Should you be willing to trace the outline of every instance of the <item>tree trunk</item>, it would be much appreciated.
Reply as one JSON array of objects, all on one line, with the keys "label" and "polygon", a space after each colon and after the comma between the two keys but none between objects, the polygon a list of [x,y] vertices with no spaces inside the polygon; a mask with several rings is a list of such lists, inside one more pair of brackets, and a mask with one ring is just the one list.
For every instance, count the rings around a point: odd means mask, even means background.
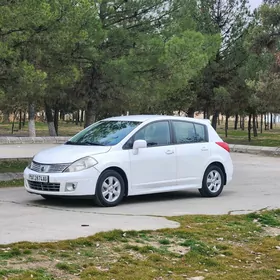
[{"label": "tree trunk", "polygon": [[82,108],[81,112],[80,125],[81,127],[84,121],[84,111]]},{"label": "tree trunk", "polygon": [[18,129],[21,130],[22,128],[22,111],[20,108],[19,113],[19,124]]},{"label": "tree trunk", "polygon": [[225,123],[225,136],[227,139],[228,135],[228,126],[229,114],[226,114]]},{"label": "tree trunk", "polygon": [[204,110],[203,115],[204,119],[209,119],[209,109],[206,107]]},{"label": "tree trunk", "polygon": [[16,118],[16,112],[17,114],[16,109],[13,113],[13,117],[12,126],[12,135],[14,132],[14,126]]},{"label": "tree trunk", "polygon": [[188,111],[187,116],[191,118],[194,118],[195,111],[194,108],[189,108]]},{"label": "tree trunk", "polygon": [[237,130],[238,126],[238,120],[239,116],[237,113],[235,116],[234,126],[234,130]]},{"label": "tree trunk", "polygon": [[219,112],[217,111],[216,110],[212,118],[212,126],[216,131],[217,127],[217,123],[219,115]]},{"label": "tree trunk", "polygon": [[254,113],[253,116],[253,131],[254,137],[257,137],[258,135],[257,130],[256,119],[257,117]]},{"label": "tree trunk", "polygon": [[260,133],[263,133],[263,114],[261,114],[261,118],[260,129]]},{"label": "tree trunk", "polygon": [[51,136],[57,136],[55,128],[53,115],[51,107],[45,102],[45,106],[46,118],[48,126],[49,134]]},{"label": "tree trunk", "polygon": [[88,127],[90,125],[95,122],[95,118],[94,105],[92,101],[90,100],[87,104],[85,114],[85,121],[84,128]]},{"label": "tree trunk", "polygon": [[273,115],[271,112],[270,117],[270,128],[272,131],[273,127]]},{"label": "tree trunk", "polygon": [[36,133],[35,120],[35,107],[34,103],[29,103],[28,110],[28,123],[29,137],[36,137]]},{"label": "tree trunk", "polygon": [[65,120],[65,112],[62,110],[60,114],[60,120],[66,121]]},{"label": "tree trunk", "polygon": [[9,117],[10,113],[8,112],[3,112],[3,123],[9,123]]},{"label": "tree trunk", "polygon": [[54,125],[56,133],[57,137],[58,135],[58,130],[59,116],[59,110],[56,108],[54,111]]},{"label": "tree trunk", "polygon": [[220,116],[221,115],[218,115],[217,122],[218,125],[220,126],[221,125]]},{"label": "tree trunk", "polygon": [[251,124],[252,114],[249,114],[248,127],[248,141],[251,142]]},{"label": "tree trunk", "polygon": [[71,119],[73,124],[74,123],[75,123],[76,114],[75,111],[71,113],[71,115],[72,119]]},{"label": "tree trunk", "polygon": [[26,126],[25,125],[26,119],[26,111],[24,111],[23,118],[22,127]]},{"label": "tree trunk", "polygon": [[245,118],[246,117],[242,116],[241,121],[241,128],[243,132],[245,129]]},{"label": "tree trunk", "polygon": [[79,121],[79,115],[80,113],[78,109],[75,113],[76,117],[75,119],[75,123],[78,127]]},{"label": "tree trunk", "polygon": [[265,130],[267,130],[267,115],[265,112],[264,117],[264,122]]}]

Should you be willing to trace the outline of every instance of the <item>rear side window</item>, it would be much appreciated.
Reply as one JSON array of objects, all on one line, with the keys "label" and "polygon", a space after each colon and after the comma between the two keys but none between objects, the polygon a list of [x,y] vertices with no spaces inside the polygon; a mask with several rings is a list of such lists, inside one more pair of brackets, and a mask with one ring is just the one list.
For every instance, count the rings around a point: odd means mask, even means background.
[{"label": "rear side window", "polygon": [[207,138],[205,126],[200,124],[195,124],[190,122],[180,121],[173,121],[173,128],[175,139],[175,143],[178,144],[194,143],[203,142],[207,142]]},{"label": "rear side window", "polygon": [[207,132],[206,132],[207,130],[205,125],[195,123],[194,125],[196,134],[196,142],[208,142]]}]

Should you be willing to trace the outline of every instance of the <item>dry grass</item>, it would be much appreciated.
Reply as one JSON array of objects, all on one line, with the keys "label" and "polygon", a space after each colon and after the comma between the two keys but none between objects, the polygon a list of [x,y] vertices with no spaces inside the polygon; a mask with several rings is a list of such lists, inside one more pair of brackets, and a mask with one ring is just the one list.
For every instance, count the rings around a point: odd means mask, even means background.
[{"label": "dry grass", "polygon": [[257,213],[241,216],[184,216],[170,218],[181,223],[181,228],[155,231],[128,232],[116,231],[102,233],[86,238],[82,238],[75,240],[41,244],[33,243],[20,243],[0,247],[0,275],[5,279],[36,279],[40,280],[63,279],[96,279],[100,280],[111,279],[121,280],[136,279],[192,279],[192,277],[201,277],[198,279],[213,280],[220,279],[227,280],[280,279],[280,238],[279,234],[280,218],[280,210],[266,212]]}]

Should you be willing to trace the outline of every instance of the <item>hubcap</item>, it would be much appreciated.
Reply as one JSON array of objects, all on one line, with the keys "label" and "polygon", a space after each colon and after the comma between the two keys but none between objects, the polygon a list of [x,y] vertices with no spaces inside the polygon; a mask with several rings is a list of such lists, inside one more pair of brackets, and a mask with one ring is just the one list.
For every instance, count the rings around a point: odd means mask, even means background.
[{"label": "hubcap", "polygon": [[210,192],[215,193],[219,191],[222,185],[222,179],[221,175],[218,171],[214,170],[213,170],[208,174],[207,179],[207,186]]},{"label": "hubcap", "polygon": [[101,191],[104,199],[109,202],[113,202],[115,201],[119,198],[121,191],[121,186],[120,181],[115,177],[111,176],[107,178],[103,182]]}]

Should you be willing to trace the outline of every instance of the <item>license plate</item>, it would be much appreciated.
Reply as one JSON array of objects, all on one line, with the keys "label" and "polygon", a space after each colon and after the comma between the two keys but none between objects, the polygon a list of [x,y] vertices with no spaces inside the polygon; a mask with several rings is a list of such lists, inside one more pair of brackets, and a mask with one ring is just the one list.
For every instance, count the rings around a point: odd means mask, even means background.
[{"label": "license plate", "polygon": [[46,183],[49,182],[49,176],[45,175],[41,175],[29,174],[29,180],[32,181],[38,182],[42,182]]}]

